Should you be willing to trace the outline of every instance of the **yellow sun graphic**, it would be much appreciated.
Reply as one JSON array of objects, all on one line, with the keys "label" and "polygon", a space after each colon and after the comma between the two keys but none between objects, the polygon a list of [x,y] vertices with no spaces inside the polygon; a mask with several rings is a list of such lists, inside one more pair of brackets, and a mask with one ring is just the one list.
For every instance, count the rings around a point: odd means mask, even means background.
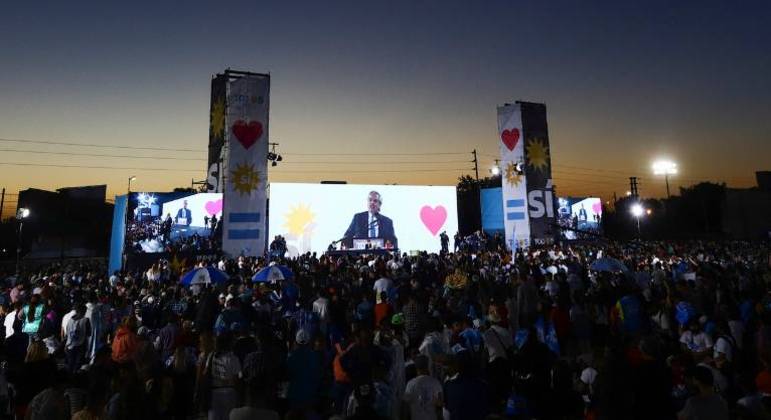
[{"label": "yellow sun graphic", "polygon": [[221,97],[216,99],[212,107],[210,119],[211,123],[211,129],[214,137],[219,139],[223,137],[224,133],[225,121],[225,106],[224,99]]},{"label": "yellow sun graphic", "polygon": [[291,209],[285,216],[286,217],[286,221],[284,225],[291,234],[298,236],[302,235],[305,231],[306,227],[314,221],[314,215],[309,205],[304,204],[299,204]]},{"label": "yellow sun graphic", "polygon": [[513,162],[508,162],[505,168],[505,178],[509,185],[513,187],[517,187],[522,180],[522,175],[516,171],[516,164]]},{"label": "yellow sun graphic", "polygon": [[169,264],[169,267],[172,273],[181,273],[184,268],[186,265],[186,259],[182,259],[180,260],[176,254],[175,254]]},{"label": "yellow sun graphic", "polygon": [[241,196],[250,194],[252,190],[256,190],[259,186],[261,181],[260,174],[255,168],[253,164],[242,163],[237,165],[235,170],[231,171],[231,179],[234,190],[239,192]]},{"label": "yellow sun graphic", "polygon": [[535,138],[528,142],[526,149],[527,161],[530,166],[538,170],[544,170],[548,168],[549,164],[549,153],[548,146],[545,145],[542,140]]}]

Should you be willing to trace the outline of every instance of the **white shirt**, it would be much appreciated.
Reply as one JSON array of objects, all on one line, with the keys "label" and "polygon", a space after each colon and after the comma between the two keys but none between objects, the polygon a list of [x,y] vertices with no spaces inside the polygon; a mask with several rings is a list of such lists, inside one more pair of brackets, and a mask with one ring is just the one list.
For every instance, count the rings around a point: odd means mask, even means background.
[{"label": "white shirt", "polygon": [[65,330],[66,348],[70,350],[85,344],[87,331],[88,319],[84,316],[78,319],[71,318],[66,325]]},{"label": "white shirt", "polygon": [[407,383],[405,393],[403,398],[409,405],[412,420],[436,420],[437,407],[441,402],[442,390],[442,386],[440,382],[431,376],[425,375],[421,375],[414,378]]},{"label": "white shirt", "polygon": [[314,314],[315,312],[318,316],[320,321],[328,321],[328,311],[329,301],[325,297],[320,297],[313,303],[312,308]]},{"label": "white shirt", "polygon": [[66,339],[66,335],[65,330],[70,320],[75,315],[76,311],[73,309],[63,316],[61,326],[61,335],[62,339]]},{"label": "white shirt", "polygon": [[14,333],[13,325],[16,319],[17,311],[15,310],[6,315],[6,316],[4,320],[5,332],[5,338],[7,338],[13,335]]},{"label": "white shirt", "polygon": [[700,332],[694,335],[689,329],[681,335],[680,342],[686,345],[690,351],[695,353],[700,352],[706,351],[713,347],[713,343],[709,335],[703,332]]},{"label": "white shirt", "polygon": [[728,339],[723,337],[719,337],[716,341],[714,346],[713,353],[713,358],[717,359],[720,353],[724,354],[727,361],[732,361],[732,346]]},{"label": "white shirt", "polygon": [[380,295],[383,291],[387,293],[392,286],[392,282],[389,278],[383,277],[374,282],[373,289],[376,294],[376,303],[381,303]]}]

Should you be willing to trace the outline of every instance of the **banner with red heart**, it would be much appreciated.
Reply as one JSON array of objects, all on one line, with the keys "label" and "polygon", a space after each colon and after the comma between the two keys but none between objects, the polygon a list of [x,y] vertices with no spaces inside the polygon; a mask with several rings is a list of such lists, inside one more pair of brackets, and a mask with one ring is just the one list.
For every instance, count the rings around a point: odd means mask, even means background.
[{"label": "banner with red heart", "polygon": [[263,132],[263,128],[261,123],[256,121],[251,121],[248,123],[242,120],[237,120],[232,127],[232,132],[241,145],[246,149],[248,149],[259,140]]},{"label": "banner with red heart", "polygon": [[508,149],[512,152],[515,147],[520,137],[520,130],[517,128],[510,130],[504,130],[501,135],[501,139]]}]

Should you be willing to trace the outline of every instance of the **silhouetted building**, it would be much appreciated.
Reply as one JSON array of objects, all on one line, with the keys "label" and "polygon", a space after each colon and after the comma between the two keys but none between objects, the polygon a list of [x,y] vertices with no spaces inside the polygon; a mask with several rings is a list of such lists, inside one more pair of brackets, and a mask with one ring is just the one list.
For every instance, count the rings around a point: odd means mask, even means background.
[{"label": "silhouetted building", "polygon": [[723,204],[723,230],[728,237],[739,239],[766,239],[771,238],[771,171],[757,171],[756,176],[758,187],[744,189],[726,188],[725,200]]},{"label": "silhouetted building", "polygon": [[62,188],[55,192],[31,188],[19,192],[17,208],[27,208],[30,212],[29,217],[24,220],[23,237],[24,259],[40,259],[107,256],[109,248],[109,238],[112,220],[113,205],[105,202],[106,185],[80,187]]},{"label": "silhouetted building", "polygon": [[756,177],[757,183],[760,190],[771,193],[771,171],[756,171]]}]

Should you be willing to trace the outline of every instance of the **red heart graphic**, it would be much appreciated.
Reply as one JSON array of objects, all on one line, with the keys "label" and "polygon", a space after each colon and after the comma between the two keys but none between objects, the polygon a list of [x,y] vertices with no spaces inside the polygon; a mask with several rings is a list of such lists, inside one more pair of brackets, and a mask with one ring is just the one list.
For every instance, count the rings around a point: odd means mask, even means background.
[{"label": "red heart graphic", "polygon": [[503,142],[510,151],[513,151],[518,141],[520,136],[520,132],[518,128],[515,128],[511,130],[504,130],[501,135],[501,138]]},{"label": "red heart graphic", "polygon": [[262,124],[256,121],[252,121],[247,124],[244,120],[237,120],[232,127],[232,132],[245,149],[249,149],[261,136],[263,131]]}]

